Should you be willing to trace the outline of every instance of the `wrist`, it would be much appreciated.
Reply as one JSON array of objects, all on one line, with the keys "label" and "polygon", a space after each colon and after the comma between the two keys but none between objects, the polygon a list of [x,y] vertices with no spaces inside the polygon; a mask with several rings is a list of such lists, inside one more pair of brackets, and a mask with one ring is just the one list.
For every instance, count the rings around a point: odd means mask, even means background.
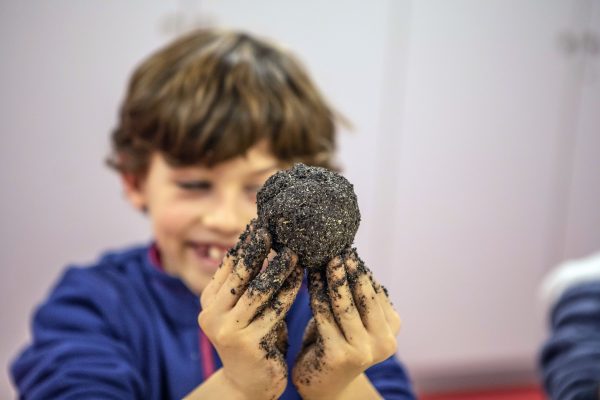
[{"label": "wrist", "polygon": [[299,393],[304,400],[351,400],[358,399],[362,400],[369,399],[382,399],[382,398],[370,382],[364,373],[361,374],[350,380],[347,384],[337,385],[333,387],[330,385],[323,385],[326,387],[304,386],[296,386]]},{"label": "wrist", "polygon": [[307,385],[295,385],[298,392],[303,400],[334,400],[339,399],[344,390],[343,391],[344,387],[339,387],[337,384],[335,388],[331,384],[321,385],[315,385],[310,383]]},{"label": "wrist", "polygon": [[229,391],[236,400],[250,400],[250,397],[248,395],[248,391],[239,385],[235,380],[231,379],[225,371],[221,369],[223,376],[223,385],[229,388]]},{"label": "wrist", "polygon": [[244,400],[248,400],[245,393],[239,390],[226,376],[223,369],[219,369],[200,385],[185,397],[184,400],[209,399],[221,399]]},{"label": "wrist", "polygon": [[[232,388],[233,391],[236,395],[235,399],[246,400],[271,400],[279,398],[285,389],[284,385],[281,391],[276,391],[277,385],[272,384],[258,385],[257,382],[253,382],[253,385],[245,385],[240,382],[234,377],[229,376],[226,371],[223,371],[223,375],[225,382],[225,384]],[[224,397],[220,400],[226,399],[229,400],[229,397]]]}]

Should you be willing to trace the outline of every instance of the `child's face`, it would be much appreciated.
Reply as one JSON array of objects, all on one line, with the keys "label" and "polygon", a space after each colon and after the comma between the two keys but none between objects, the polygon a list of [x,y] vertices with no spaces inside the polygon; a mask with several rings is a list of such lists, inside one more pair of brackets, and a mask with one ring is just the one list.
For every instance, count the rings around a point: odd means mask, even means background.
[{"label": "child's face", "polygon": [[268,177],[281,167],[279,160],[270,152],[266,143],[262,142],[251,148],[245,157],[241,156],[212,167],[171,167],[159,153],[153,154],[145,180],[136,185],[126,178],[124,182],[129,200],[138,208],[146,207],[165,270],[169,274],[179,277],[195,294],[200,294],[218,267],[227,250],[234,245],[248,222],[256,216],[256,193]]}]

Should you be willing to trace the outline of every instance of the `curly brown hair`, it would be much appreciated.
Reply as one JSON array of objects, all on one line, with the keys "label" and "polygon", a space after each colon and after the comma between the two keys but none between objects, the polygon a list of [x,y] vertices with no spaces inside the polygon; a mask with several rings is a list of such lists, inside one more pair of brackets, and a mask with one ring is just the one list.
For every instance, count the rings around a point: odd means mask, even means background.
[{"label": "curly brown hair", "polygon": [[112,150],[106,162],[120,172],[144,175],[147,170],[151,154],[158,150],[174,166],[202,165],[208,167],[244,154],[251,146],[266,138],[274,155],[284,163],[300,162],[333,169],[336,122],[344,121],[327,103],[298,60],[286,50],[268,42],[245,33],[212,29],[195,31],[182,37],[156,52],[138,66],[132,75],[120,113],[118,125],[112,135]]}]

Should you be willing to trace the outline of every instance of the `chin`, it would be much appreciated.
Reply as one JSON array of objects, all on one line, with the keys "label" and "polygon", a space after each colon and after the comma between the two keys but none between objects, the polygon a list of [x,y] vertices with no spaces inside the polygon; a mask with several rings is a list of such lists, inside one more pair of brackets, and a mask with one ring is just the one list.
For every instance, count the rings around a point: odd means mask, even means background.
[{"label": "chin", "polygon": [[196,294],[200,294],[203,289],[210,283],[214,274],[218,268],[214,268],[209,266],[203,265],[195,265],[195,269],[186,283],[189,289],[196,293]]},{"label": "chin", "polygon": [[193,293],[198,296],[200,296],[200,295],[204,289],[209,283],[211,280],[210,278],[206,279],[205,278],[199,279],[201,278],[197,278],[191,281],[189,280],[184,281],[185,284],[188,289]]}]

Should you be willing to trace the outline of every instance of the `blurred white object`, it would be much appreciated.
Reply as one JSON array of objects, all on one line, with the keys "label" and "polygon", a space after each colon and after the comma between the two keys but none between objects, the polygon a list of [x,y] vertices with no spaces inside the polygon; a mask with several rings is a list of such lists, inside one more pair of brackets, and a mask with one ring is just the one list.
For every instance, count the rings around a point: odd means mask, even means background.
[{"label": "blurred white object", "polygon": [[547,308],[545,309],[550,309],[567,289],[582,283],[592,281],[600,281],[600,251],[584,258],[564,262],[547,275],[542,284],[540,294],[542,301]]}]

